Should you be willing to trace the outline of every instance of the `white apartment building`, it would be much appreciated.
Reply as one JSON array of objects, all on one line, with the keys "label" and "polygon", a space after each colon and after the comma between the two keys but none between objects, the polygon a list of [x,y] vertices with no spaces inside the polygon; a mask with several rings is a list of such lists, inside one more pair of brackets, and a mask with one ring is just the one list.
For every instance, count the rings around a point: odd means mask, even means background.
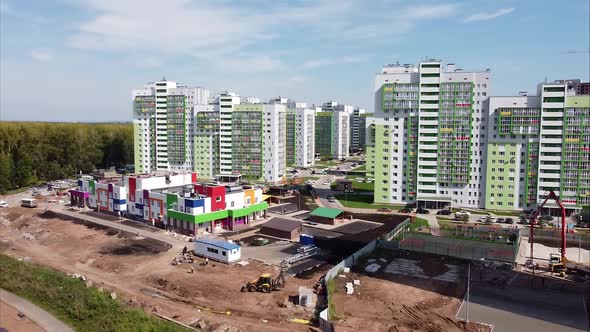
[{"label": "white apartment building", "polygon": [[133,111],[134,117],[135,167],[137,173],[148,173],[158,171],[191,171],[193,167],[193,132],[195,105],[206,104],[209,97],[209,91],[204,88],[180,86],[175,82],[163,80],[146,84],[142,89],[132,90]]},{"label": "white apartment building", "polygon": [[329,157],[337,159],[344,159],[349,157],[350,137],[350,115],[348,112],[340,111],[323,111],[321,112],[316,112],[315,119],[315,151],[322,157]]},{"label": "white apartment building", "polygon": [[263,127],[265,132],[263,141],[264,147],[264,172],[263,176],[265,181],[270,182],[277,182],[283,179],[286,174],[286,105],[278,104],[263,104],[264,118]]},{"label": "white apartment building", "polygon": [[485,127],[487,112],[484,101],[488,98],[491,74],[489,70],[481,71],[465,71],[452,64],[445,66],[438,60],[426,60],[417,65],[386,65],[375,77],[375,119],[367,121],[367,169],[375,178],[375,202],[386,203],[417,203],[421,206],[441,206],[449,205],[478,208],[484,205],[483,193],[485,168]]},{"label": "white apartment building", "polygon": [[590,95],[579,95],[575,88],[569,89],[570,82],[562,80],[549,83],[538,84],[537,95],[532,96],[522,93],[518,96],[489,97],[489,116],[487,158],[487,177],[485,193],[485,208],[499,210],[515,210],[535,207],[551,191],[555,191],[568,211],[573,212],[590,203]]},{"label": "white apartment building", "polygon": [[286,122],[286,152],[287,166],[306,167],[314,166],[315,148],[314,140],[315,138],[315,111],[311,109],[287,109]]},{"label": "white apartment building", "polygon": [[232,165],[232,114],[235,106],[240,104],[241,97],[238,94],[230,92],[225,92],[220,94],[220,96],[216,98],[216,106],[220,116],[220,174],[233,174]]}]

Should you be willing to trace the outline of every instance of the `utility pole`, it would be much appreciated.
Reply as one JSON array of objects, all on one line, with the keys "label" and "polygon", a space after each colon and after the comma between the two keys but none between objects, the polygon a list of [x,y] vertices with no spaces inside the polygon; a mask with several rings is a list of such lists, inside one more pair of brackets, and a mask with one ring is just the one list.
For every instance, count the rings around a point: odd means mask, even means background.
[{"label": "utility pole", "polygon": [[469,313],[470,295],[470,268],[471,264],[469,261],[468,267],[468,271],[467,290],[467,294],[466,299],[467,297],[466,315],[466,321],[469,322]]}]

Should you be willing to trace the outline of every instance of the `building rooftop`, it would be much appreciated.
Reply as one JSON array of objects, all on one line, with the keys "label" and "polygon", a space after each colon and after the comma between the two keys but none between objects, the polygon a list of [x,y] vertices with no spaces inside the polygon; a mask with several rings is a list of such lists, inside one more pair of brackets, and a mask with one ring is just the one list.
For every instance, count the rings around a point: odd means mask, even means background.
[{"label": "building rooftop", "polygon": [[297,220],[281,218],[276,218],[276,217],[263,224],[262,227],[265,228],[291,232],[292,231],[299,228],[301,226],[301,222]]},{"label": "building rooftop", "polygon": [[328,218],[335,218],[344,212],[342,210],[334,208],[319,207],[310,213],[311,216],[316,216]]},{"label": "building rooftop", "polygon": [[234,243],[214,239],[206,238],[197,238],[193,241],[196,243],[201,243],[217,247],[222,249],[229,250],[236,249],[240,249],[240,246]]}]

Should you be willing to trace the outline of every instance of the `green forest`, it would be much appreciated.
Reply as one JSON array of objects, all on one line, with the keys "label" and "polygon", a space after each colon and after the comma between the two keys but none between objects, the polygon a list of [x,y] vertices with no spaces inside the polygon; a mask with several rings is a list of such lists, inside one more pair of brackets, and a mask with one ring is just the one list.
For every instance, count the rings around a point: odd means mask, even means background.
[{"label": "green forest", "polygon": [[88,173],[98,168],[106,168],[111,166],[122,167],[133,162],[133,126],[129,124],[112,124],[51,123],[29,122],[0,122],[0,193],[4,193],[10,190],[28,186],[47,181],[72,177],[81,172]]}]

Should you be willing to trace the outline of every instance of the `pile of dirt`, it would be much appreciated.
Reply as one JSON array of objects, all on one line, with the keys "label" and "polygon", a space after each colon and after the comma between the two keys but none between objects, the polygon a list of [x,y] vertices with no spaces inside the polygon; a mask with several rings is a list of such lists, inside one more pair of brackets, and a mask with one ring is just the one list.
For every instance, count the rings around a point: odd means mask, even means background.
[{"label": "pile of dirt", "polygon": [[204,296],[202,292],[193,288],[184,287],[176,284],[170,281],[163,277],[155,277],[151,279],[158,290],[159,289],[168,292],[170,292],[180,297],[189,299],[191,298],[200,297]]},{"label": "pile of dirt", "polygon": [[125,255],[133,255],[137,256],[144,255],[156,255],[162,252],[168,251],[172,246],[164,242],[148,238],[141,239],[126,239],[123,244],[118,244],[114,246],[110,246],[104,247],[99,250],[99,253],[105,255],[116,255],[120,256]]},{"label": "pile of dirt", "polygon": [[94,262],[93,261],[92,266],[103,271],[107,272],[111,272],[118,273],[122,271],[127,269],[127,265],[122,263],[109,262],[106,260],[98,260]]},{"label": "pile of dirt", "polygon": [[427,257],[419,262],[418,265],[419,266],[423,269],[425,275],[429,277],[434,277],[445,273],[449,271],[449,268],[439,260],[437,260],[431,257]]},{"label": "pile of dirt", "polygon": [[19,218],[23,216],[23,213],[22,213],[15,208],[14,208],[9,211],[4,217],[10,221],[14,221]]}]

